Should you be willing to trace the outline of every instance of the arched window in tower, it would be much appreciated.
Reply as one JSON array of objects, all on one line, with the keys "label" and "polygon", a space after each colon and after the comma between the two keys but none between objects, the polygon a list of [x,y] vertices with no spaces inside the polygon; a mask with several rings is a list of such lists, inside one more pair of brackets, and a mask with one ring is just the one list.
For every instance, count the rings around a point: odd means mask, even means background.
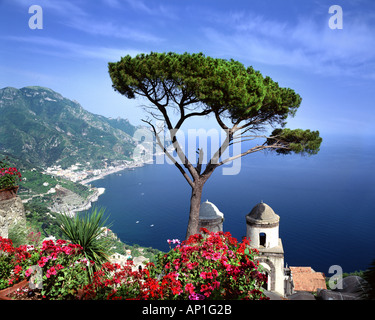
[{"label": "arched window in tower", "polygon": [[259,234],[259,245],[265,247],[266,247],[266,234],[263,232]]}]

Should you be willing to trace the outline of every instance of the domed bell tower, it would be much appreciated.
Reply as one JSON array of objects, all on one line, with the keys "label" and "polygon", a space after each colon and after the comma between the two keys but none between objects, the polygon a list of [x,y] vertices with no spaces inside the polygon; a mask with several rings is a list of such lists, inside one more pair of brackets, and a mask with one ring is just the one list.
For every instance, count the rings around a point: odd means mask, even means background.
[{"label": "domed bell tower", "polygon": [[280,218],[273,210],[273,209],[262,201],[262,202],[256,205],[246,217],[246,221],[247,231],[246,235],[250,242],[250,247],[255,248],[259,251],[259,255],[256,258],[266,271],[267,275],[268,275],[267,290],[275,292],[283,296],[285,295],[284,270],[284,252],[282,242],[279,236],[279,224]]},{"label": "domed bell tower", "polygon": [[224,215],[215,205],[207,200],[206,202],[201,203],[199,215],[199,221],[198,230],[203,227],[207,229],[212,232],[214,232],[223,231],[223,227]]}]

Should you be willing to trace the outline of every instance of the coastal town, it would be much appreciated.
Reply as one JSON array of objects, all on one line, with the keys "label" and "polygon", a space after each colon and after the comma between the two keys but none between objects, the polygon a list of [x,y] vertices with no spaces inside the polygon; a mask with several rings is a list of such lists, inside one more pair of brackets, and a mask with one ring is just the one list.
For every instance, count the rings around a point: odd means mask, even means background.
[{"label": "coastal town", "polygon": [[63,178],[69,180],[73,182],[78,182],[86,185],[95,180],[101,179],[105,176],[111,174],[127,169],[133,169],[144,165],[144,161],[130,161],[126,160],[118,161],[111,163],[109,166],[104,159],[104,168],[100,169],[84,169],[91,164],[88,162],[84,165],[77,163],[73,165],[66,169],[62,169],[60,165],[56,165],[48,168],[42,173],[50,175]]},{"label": "coastal town", "polygon": [[[53,195],[53,202],[49,209],[58,213],[66,213],[73,216],[78,212],[90,209],[93,202],[96,202],[101,194],[105,193],[105,188],[95,187],[91,186],[91,182],[101,179],[108,175],[118,173],[124,170],[135,170],[135,168],[142,167],[148,162],[141,158],[132,161],[122,160],[113,161],[109,164],[104,158],[104,166],[100,169],[88,169],[91,163],[87,162],[84,164],[78,163],[78,162],[65,169],[59,165],[55,165],[51,167],[47,167],[42,173],[49,176],[66,180],[84,185],[88,187],[91,194],[85,198],[66,188],[60,184],[52,185],[46,181],[43,182],[43,186],[49,188],[45,195]],[[22,203],[27,203],[35,197],[45,196],[42,194],[36,194],[22,199]]]}]

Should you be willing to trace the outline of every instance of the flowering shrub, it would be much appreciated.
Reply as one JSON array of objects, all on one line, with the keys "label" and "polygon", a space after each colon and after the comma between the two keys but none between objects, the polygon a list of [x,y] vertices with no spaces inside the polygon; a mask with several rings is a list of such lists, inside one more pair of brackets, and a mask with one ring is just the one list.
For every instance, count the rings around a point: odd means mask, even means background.
[{"label": "flowering shrub", "polygon": [[29,243],[36,247],[37,246],[40,244],[41,232],[34,233],[32,230],[27,236],[27,243]]},{"label": "flowering shrub", "polygon": [[22,175],[21,174],[17,169],[16,167],[10,167],[6,162],[2,161],[0,161],[0,189],[4,189],[9,188],[16,186],[21,179]]},{"label": "flowering shrub", "polygon": [[166,254],[159,256],[157,264],[150,263],[142,270],[132,271],[131,262],[123,267],[116,264],[104,264],[102,270],[94,274],[94,281],[85,288],[86,296],[97,299],[187,299],[193,300],[214,299],[267,299],[261,291],[261,287],[266,280],[266,276],[260,272],[258,262],[254,263],[254,255],[257,251],[248,247],[249,242],[246,238],[241,244],[228,233],[219,232],[215,233],[209,232],[205,229],[201,229],[205,235],[196,234],[180,244],[178,240],[168,240],[169,244],[173,243],[178,245]]},{"label": "flowering shrub", "polygon": [[261,289],[266,280],[266,276],[261,272],[258,262],[254,260],[254,254],[259,253],[254,249],[249,248],[249,242],[246,238],[240,243],[228,233],[219,232],[213,233],[201,228],[203,234],[196,234],[181,243],[175,238],[167,243],[177,245],[167,253],[159,255],[156,263],[149,263],[142,269],[135,269],[131,260],[124,266],[107,262],[102,264],[98,271],[89,278],[88,267],[94,263],[86,259],[80,245],[69,244],[64,240],[50,241],[44,241],[39,249],[29,246],[21,246],[17,248],[13,248],[11,240],[0,237],[0,285],[7,286],[31,276],[32,270],[31,265],[38,265],[41,269],[43,276],[43,285],[42,294],[45,299],[77,299],[78,289],[82,288],[84,299],[120,299],[173,300],[236,299],[268,299],[263,293]]},{"label": "flowering shrub", "polygon": [[23,245],[14,249],[11,239],[0,238],[0,290],[12,285],[31,276],[33,271],[32,266],[36,265],[41,268],[43,285],[42,294],[46,299],[75,299],[77,295],[77,289],[88,283],[88,278],[87,267],[91,262],[86,260],[81,253],[82,249],[79,245],[71,244],[67,244],[65,240],[57,240],[55,244],[51,239],[43,242],[41,248]]},{"label": "flowering shrub", "polygon": [[16,248],[13,247],[13,242],[9,239],[0,237],[0,290],[8,287],[24,279],[24,274],[23,272],[26,265],[31,261],[32,255],[28,251],[28,247],[24,245]]},{"label": "flowering shrub", "polygon": [[[41,293],[45,298],[50,299],[66,300],[69,299],[76,299],[79,288],[88,283],[88,276],[87,267],[92,263],[86,259],[82,253],[82,247],[75,244],[69,244],[64,240],[57,240],[55,244],[52,240],[47,240],[42,243],[42,246],[39,252],[39,258],[36,264],[42,269],[43,279],[43,288]],[[25,273],[28,278],[31,274],[32,269],[30,267]]]},{"label": "flowering shrub", "polygon": [[213,233],[202,227],[203,234],[196,234],[192,236],[187,240],[178,245],[168,253],[160,257],[158,263],[153,272],[159,272],[170,276],[180,283],[178,290],[172,290],[172,294],[167,298],[180,299],[200,300],[207,299],[261,299],[265,298],[260,288],[266,281],[266,276],[259,271],[259,266],[258,261],[254,262],[254,254],[258,253],[257,250],[248,248],[249,242],[246,238],[240,243],[228,233],[219,232]]},{"label": "flowering shrub", "polygon": [[112,263],[108,262],[103,264],[101,269],[95,273],[92,281],[88,285],[84,287],[84,294],[83,298],[96,299],[100,300],[107,299],[138,299],[144,279],[144,275],[143,271],[135,270],[137,271],[132,271],[133,262],[129,259],[124,267],[116,263]]}]

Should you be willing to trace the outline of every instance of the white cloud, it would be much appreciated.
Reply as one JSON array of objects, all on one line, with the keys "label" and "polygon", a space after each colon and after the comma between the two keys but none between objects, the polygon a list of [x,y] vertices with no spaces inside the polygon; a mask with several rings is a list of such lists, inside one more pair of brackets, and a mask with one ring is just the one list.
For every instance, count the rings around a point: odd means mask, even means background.
[{"label": "white cloud", "polygon": [[30,85],[30,83],[58,83],[62,81],[62,78],[58,75],[54,75],[33,71],[31,71],[21,67],[15,67],[3,65],[0,65],[0,71],[2,75],[2,81],[0,81],[0,87],[12,86],[12,83],[18,83],[14,86],[19,87]]},{"label": "white cloud", "polygon": [[[64,0],[38,0],[37,3],[42,7],[44,14],[52,14],[62,18],[59,23],[88,34],[102,36],[110,38],[117,38],[149,43],[150,42],[154,43],[164,41],[163,38],[148,32],[141,31],[139,26],[127,26],[122,23],[115,23],[112,18],[109,19],[104,17],[92,16],[86,8],[90,6],[90,2],[87,0],[73,2]],[[128,0],[121,2],[117,0],[102,0],[108,5],[113,8],[120,9],[118,8],[126,9],[125,4],[135,9],[148,13],[157,15],[163,11],[161,9],[153,10],[141,2]],[[4,0],[14,4],[27,8],[35,2],[28,0]]]},{"label": "white cloud", "polygon": [[236,13],[222,18],[222,29],[204,28],[204,33],[214,51],[216,47],[217,53],[232,57],[241,57],[241,60],[253,61],[265,64],[285,66],[316,72],[336,75],[340,74],[373,77],[375,61],[375,51],[371,49],[375,47],[374,24],[361,17],[357,19],[353,17],[345,22],[343,30],[331,30],[328,26],[328,14],[326,20],[313,19],[313,17],[302,17],[294,24],[269,19],[254,14]]},{"label": "white cloud", "polygon": [[140,53],[143,51],[126,48],[116,48],[100,46],[89,46],[56,39],[52,38],[35,36],[31,37],[19,37],[10,36],[2,38],[5,40],[10,40],[37,45],[35,47],[29,46],[24,46],[25,50],[29,50],[41,54],[51,55],[65,58],[73,56],[101,59],[108,61],[116,61],[128,54],[132,56]]},{"label": "white cloud", "polygon": [[162,1],[148,1],[147,4],[141,0],[102,0],[104,4],[112,8],[123,10],[129,10],[129,8],[138,13],[144,14],[156,17],[161,20],[162,19],[179,19],[175,9],[173,7],[164,5]]},{"label": "white cloud", "polygon": [[14,4],[25,8],[29,8],[32,5],[36,4],[42,7],[43,10],[46,9],[57,14],[58,15],[67,17],[72,16],[78,16],[83,17],[87,16],[87,12],[79,6],[80,1],[75,1],[55,0],[39,0],[35,1],[31,0],[3,0],[8,3],[13,5]]},{"label": "white cloud", "polygon": [[155,11],[148,6],[142,1],[140,0],[126,0],[123,2],[126,2],[129,6],[138,11],[140,11],[149,14],[154,14]]},{"label": "white cloud", "polygon": [[114,23],[110,21],[106,21],[100,22],[98,20],[82,19],[72,19],[65,24],[73,28],[84,32],[89,34],[102,36],[109,37],[132,40],[143,42],[154,42],[152,43],[164,41],[164,39],[149,33],[140,31],[134,28],[130,28],[126,26],[121,26]]}]

